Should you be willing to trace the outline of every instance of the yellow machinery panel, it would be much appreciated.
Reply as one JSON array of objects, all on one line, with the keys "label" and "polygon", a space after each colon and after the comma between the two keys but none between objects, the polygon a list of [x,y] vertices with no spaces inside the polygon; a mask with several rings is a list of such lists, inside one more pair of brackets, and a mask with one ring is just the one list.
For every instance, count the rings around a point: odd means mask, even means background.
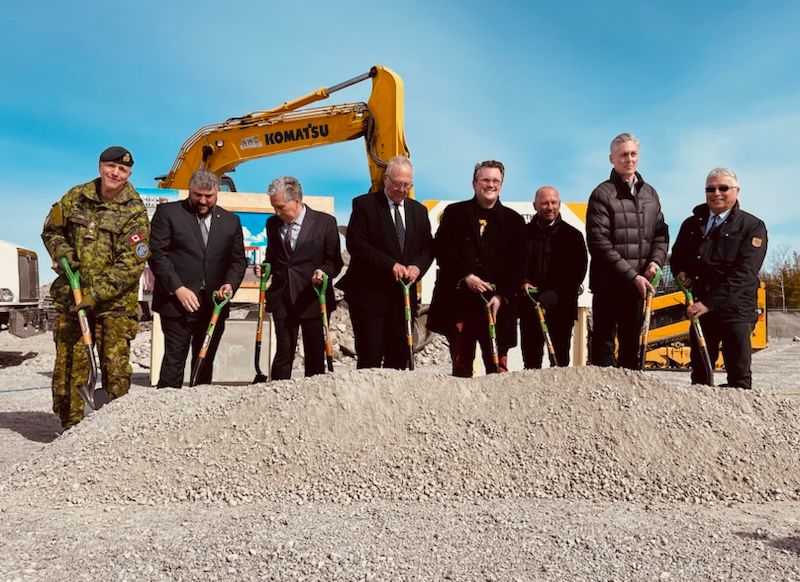
[{"label": "yellow machinery panel", "polygon": [[[689,366],[690,362],[689,334],[690,322],[685,317],[685,297],[680,291],[656,296],[653,300],[651,327],[649,333],[648,350],[645,364],[647,368],[684,368]],[[758,318],[751,337],[751,344],[754,353],[768,346],[766,296],[765,284],[761,282],[757,295]],[[724,368],[721,354],[715,366],[719,369]]]}]

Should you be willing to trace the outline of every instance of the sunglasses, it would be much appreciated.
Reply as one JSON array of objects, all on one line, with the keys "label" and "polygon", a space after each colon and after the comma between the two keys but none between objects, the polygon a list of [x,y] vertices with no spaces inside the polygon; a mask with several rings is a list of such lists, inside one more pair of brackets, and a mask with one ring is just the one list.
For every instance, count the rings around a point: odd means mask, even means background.
[{"label": "sunglasses", "polygon": [[717,190],[722,193],[725,193],[734,188],[738,188],[738,186],[719,185],[721,186],[705,186],[705,193],[713,193]]}]

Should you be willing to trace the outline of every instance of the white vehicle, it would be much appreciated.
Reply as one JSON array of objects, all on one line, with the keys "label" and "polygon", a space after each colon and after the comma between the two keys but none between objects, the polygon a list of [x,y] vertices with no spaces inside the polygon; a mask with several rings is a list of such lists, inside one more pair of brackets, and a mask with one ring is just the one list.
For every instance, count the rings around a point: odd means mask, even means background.
[{"label": "white vehicle", "polygon": [[27,337],[43,331],[40,327],[38,256],[35,252],[6,241],[0,241],[0,330],[7,329],[13,334],[22,337]]}]

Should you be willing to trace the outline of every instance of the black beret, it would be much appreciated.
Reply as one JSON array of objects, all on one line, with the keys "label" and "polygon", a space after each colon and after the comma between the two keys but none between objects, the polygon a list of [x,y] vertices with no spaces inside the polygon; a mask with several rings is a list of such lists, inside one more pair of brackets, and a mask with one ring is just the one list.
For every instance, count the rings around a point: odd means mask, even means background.
[{"label": "black beret", "polygon": [[99,162],[113,162],[130,167],[132,167],[134,163],[131,153],[125,148],[121,146],[111,146],[103,151],[100,155]]}]

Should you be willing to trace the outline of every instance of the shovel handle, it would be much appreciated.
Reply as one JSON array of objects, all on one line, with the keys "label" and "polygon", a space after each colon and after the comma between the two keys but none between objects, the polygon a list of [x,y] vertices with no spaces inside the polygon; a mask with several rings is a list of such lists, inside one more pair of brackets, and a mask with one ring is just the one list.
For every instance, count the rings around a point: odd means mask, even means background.
[{"label": "shovel handle", "polygon": [[317,295],[319,302],[321,306],[326,306],[326,295],[329,282],[329,276],[323,272],[322,277],[322,282],[318,285],[313,285],[314,290]]},{"label": "shovel handle", "polygon": [[271,275],[271,263],[264,261],[260,266],[261,271],[260,278],[260,284],[259,286],[260,292],[265,292],[266,290],[267,283]]},{"label": "shovel handle", "polygon": [[409,370],[415,370],[414,351],[413,328],[410,295],[410,290],[412,283],[411,279],[407,282],[402,279],[398,281],[402,288],[404,304],[404,319],[406,335],[406,344],[408,351],[408,362]]},{"label": "shovel handle", "polygon": [[213,315],[215,315],[218,317],[223,307],[230,301],[232,297],[232,293],[226,293],[223,299],[219,300],[217,298],[217,293],[212,291],[212,300],[214,305],[212,318],[216,323],[216,319]]}]

